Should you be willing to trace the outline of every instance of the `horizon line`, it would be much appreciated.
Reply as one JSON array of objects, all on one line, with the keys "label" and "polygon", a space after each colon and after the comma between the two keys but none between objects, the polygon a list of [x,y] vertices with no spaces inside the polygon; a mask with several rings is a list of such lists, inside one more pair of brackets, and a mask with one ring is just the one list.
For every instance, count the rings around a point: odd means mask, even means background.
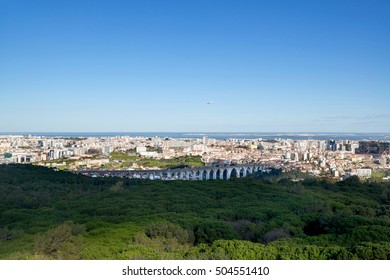
[{"label": "horizon line", "polygon": [[122,133],[120,134],[127,133],[174,133],[197,134],[215,133],[218,134],[226,133],[233,134],[231,133],[238,134],[253,134],[260,133],[265,134],[263,133],[282,134],[317,134],[390,134],[390,132],[367,132],[345,131],[0,131],[1,134],[28,133],[77,133]]}]

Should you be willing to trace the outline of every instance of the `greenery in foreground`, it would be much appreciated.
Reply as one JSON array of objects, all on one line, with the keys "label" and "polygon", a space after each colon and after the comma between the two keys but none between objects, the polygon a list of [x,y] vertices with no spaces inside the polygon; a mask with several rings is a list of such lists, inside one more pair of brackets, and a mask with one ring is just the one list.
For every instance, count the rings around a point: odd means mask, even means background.
[{"label": "greenery in foreground", "polygon": [[116,178],[91,178],[35,166],[21,165],[1,165],[0,170],[0,258],[5,259],[390,259],[390,183],[367,182],[362,183],[355,177],[336,183],[310,178],[297,182],[279,176],[264,178],[245,178],[226,181],[147,181]]}]

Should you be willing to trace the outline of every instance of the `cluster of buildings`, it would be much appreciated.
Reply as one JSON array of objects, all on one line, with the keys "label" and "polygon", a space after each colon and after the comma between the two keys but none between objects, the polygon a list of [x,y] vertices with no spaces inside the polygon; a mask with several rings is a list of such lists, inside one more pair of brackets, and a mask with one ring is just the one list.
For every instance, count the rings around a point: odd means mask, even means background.
[{"label": "cluster of buildings", "polygon": [[298,170],[320,176],[333,176],[339,178],[343,178],[353,175],[368,177],[376,170],[388,170],[390,166],[390,142],[382,141],[320,140],[302,140],[280,139],[269,140],[261,139],[229,139],[219,140],[206,137],[198,138],[132,137],[128,136],[73,138],[34,136],[0,136],[0,163],[35,163],[48,166],[61,166],[72,160],[74,169],[89,168],[101,168],[112,161],[110,154],[114,151],[121,151],[133,156],[160,159],[167,159],[185,156],[201,156],[203,162],[207,165],[230,164],[267,164],[283,170]]}]

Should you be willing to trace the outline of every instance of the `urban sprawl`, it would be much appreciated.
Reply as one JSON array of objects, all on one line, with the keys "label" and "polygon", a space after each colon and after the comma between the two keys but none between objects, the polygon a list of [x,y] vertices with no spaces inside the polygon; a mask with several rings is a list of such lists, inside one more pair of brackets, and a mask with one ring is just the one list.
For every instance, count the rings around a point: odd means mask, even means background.
[{"label": "urban sprawl", "polygon": [[257,139],[232,139],[219,140],[206,137],[198,138],[131,137],[127,136],[73,138],[33,136],[7,135],[0,137],[0,164],[7,164],[13,163],[22,164],[32,164],[73,171],[92,170],[151,170],[166,169],[159,162],[181,158],[193,158],[198,159],[200,164],[207,166],[220,165],[264,164],[283,171],[299,171],[309,173],[318,176],[331,176],[341,180],[354,175],[369,178],[375,173],[384,175],[380,179],[389,180],[388,171],[390,167],[390,141],[320,140],[300,140],[278,139],[271,140]]}]

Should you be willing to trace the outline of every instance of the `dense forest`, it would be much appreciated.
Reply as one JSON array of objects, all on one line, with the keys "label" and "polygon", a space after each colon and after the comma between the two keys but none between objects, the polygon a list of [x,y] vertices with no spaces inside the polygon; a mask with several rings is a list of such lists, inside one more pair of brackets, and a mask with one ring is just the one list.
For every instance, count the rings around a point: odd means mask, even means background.
[{"label": "dense forest", "polygon": [[288,176],[255,174],[250,177],[225,181],[155,181],[113,178],[92,178],[30,165],[1,165],[0,170],[0,259],[7,259],[390,259],[390,183],[361,181],[356,176],[340,182],[307,177],[302,180],[291,180]]}]

